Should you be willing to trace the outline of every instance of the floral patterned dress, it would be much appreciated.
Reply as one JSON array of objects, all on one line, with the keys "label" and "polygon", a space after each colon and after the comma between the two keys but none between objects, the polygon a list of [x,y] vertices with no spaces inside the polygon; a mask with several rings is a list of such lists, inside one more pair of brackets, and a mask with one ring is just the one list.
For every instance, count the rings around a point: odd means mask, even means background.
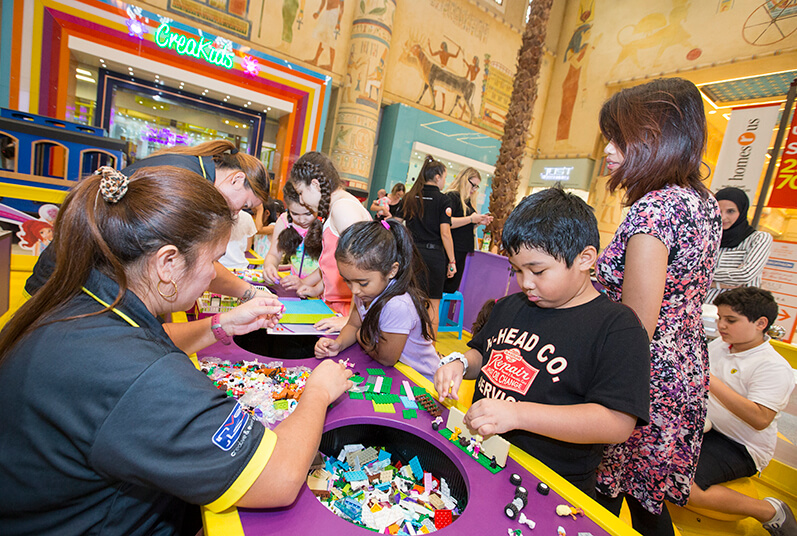
[{"label": "floral patterned dress", "polygon": [[706,409],[709,374],[707,347],[701,317],[701,305],[709,288],[722,233],[720,212],[716,200],[710,195],[704,200],[696,190],[673,186],[648,193],[632,205],[612,240],[598,259],[597,278],[613,301],[621,301],[627,241],[635,234],[647,234],[659,239],[669,250],[665,289],[659,317],[651,345],[651,386],[650,425],[637,427],[624,444],[606,446],[603,460],[598,470],[598,491],[610,497],[624,492],[634,497],[650,512],[659,514],[665,499],[682,506],[686,503],[700,450]]}]

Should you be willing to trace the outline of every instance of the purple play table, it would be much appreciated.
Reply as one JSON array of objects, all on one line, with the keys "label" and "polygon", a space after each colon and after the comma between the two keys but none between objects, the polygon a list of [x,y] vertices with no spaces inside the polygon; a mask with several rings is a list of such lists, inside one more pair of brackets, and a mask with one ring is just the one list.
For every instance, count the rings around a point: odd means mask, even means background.
[{"label": "purple play table", "polygon": [[[467,504],[462,515],[449,526],[438,531],[441,536],[464,535],[507,535],[507,529],[520,529],[525,536],[541,535],[555,536],[560,526],[571,536],[618,534],[637,534],[551,471],[513,447],[505,469],[494,475],[431,428],[432,416],[419,409],[417,418],[407,420],[402,417],[402,404],[396,404],[395,414],[375,413],[371,401],[350,399],[345,395],[330,406],[323,431],[351,425],[383,425],[408,432],[424,440],[447,455],[463,476],[468,495]],[[340,536],[366,535],[374,533],[339,518],[323,506],[305,485],[294,504],[287,508],[260,510],[238,509],[238,517],[245,536],[264,535],[302,536],[307,535]],[[338,356],[356,364],[353,370],[368,378],[367,368],[380,368],[394,381],[390,392],[398,393],[402,381],[414,376],[421,385],[425,380],[410,370],[407,377],[396,368],[384,367],[366,355],[357,344]],[[523,484],[529,491],[529,503],[521,512],[537,523],[534,531],[505,516],[504,507],[513,500],[515,487],[508,481],[512,472],[521,475]],[[199,356],[213,356],[234,361],[257,359],[269,363],[272,358],[257,356],[234,345],[226,346],[216,344],[200,352]],[[544,496],[535,491],[539,480],[516,460],[531,459],[552,489],[548,495]],[[560,517],[555,514],[555,507],[561,504],[583,507],[589,516]],[[285,366],[305,365],[312,368],[318,362],[314,359],[283,360]],[[213,526],[206,527],[207,536],[228,535],[230,531],[228,523],[223,531],[214,530]],[[443,410],[443,419],[447,417],[448,409]],[[372,446],[384,446],[389,451],[391,446],[376,444]],[[560,493],[572,499],[567,501]],[[431,389],[428,383],[424,387]]]}]

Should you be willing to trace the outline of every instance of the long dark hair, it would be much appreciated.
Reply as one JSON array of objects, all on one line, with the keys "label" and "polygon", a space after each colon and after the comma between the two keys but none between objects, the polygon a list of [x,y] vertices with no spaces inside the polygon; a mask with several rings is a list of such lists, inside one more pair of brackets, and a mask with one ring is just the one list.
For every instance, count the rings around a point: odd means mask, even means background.
[{"label": "long dark hair", "polygon": [[56,218],[54,239],[49,248],[55,248],[57,262],[55,270],[43,287],[16,312],[0,334],[0,364],[20,338],[47,322],[51,315],[80,292],[93,268],[113,279],[120,287],[114,302],[94,315],[110,310],[120,302],[128,288],[128,275],[136,264],[166,245],[175,245],[189,266],[195,262],[200,247],[229,236],[234,220],[223,197],[209,181],[192,172],[172,166],[157,166],[138,169],[130,178],[127,191],[117,203],[105,202],[99,192],[101,176],[93,175],[82,180],[67,196]]},{"label": "long dark hair", "polygon": [[[284,203],[278,199],[271,199],[267,202],[263,203],[263,211],[260,222],[257,222],[259,226],[267,226],[276,222],[279,217],[285,210]],[[266,216],[266,212],[268,212],[268,216]]]},{"label": "long dark hair", "polygon": [[289,179],[293,183],[300,182],[306,186],[310,185],[313,179],[318,180],[321,196],[317,210],[307,207],[316,213],[317,219],[309,229],[304,241],[306,248],[310,248],[314,251],[321,250],[322,242],[323,225],[329,216],[331,197],[332,192],[341,187],[341,181],[337,170],[331,160],[323,153],[312,151],[305,154],[298,159],[291,169]]},{"label": "long dark hair", "polygon": [[377,271],[387,277],[395,262],[399,264],[398,270],[390,285],[377,300],[370,305],[360,328],[360,339],[367,352],[376,348],[380,341],[379,319],[384,306],[394,297],[409,293],[421,321],[422,335],[427,340],[434,340],[431,320],[427,309],[429,301],[419,287],[416,274],[422,270],[420,260],[410,235],[403,225],[393,220],[357,222],[341,233],[335,254],[336,262],[350,264],[363,271]]},{"label": "long dark hair", "polygon": [[427,155],[417,178],[410,190],[405,195],[403,199],[403,208],[405,221],[412,218],[422,218],[424,205],[422,197],[422,190],[424,185],[435,180],[436,175],[441,175],[447,170],[444,164],[434,159],[431,155]]},{"label": "long dark hair", "polygon": [[269,193],[270,183],[268,174],[263,163],[253,156],[239,151],[234,143],[228,140],[214,140],[194,146],[179,146],[169,147],[152,154],[151,156],[166,154],[181,154],[195,156],[211,156],[217,168],[242,171],[246,177],[246,184],[264,204],[269,200]]},{"label": "long dark hair", "polygon": [[697,190],[705,199],[710,193],[703,183],[702,169],[707,137],[707,129],[703,103],[698,88],[691,82],[678,78],[665,78],[622,90],[610,98],[603,106],[600,113],[600,128],[607,140],[613,143],[624,156],[624,161],[613,173],[608,183],[609,190],[613,192],[619,188],[626,189],[625,204],[629,206],[649,192],[661,189],[669,184]]},{"label": "long dark hair", "polygon": [[[279,235],[277,241],[278,250],[283,254],[282,262],[288,262],[291,257],[295,254],[299,246],[305,241],[305,253],[309,258],[318,259],[321,254],[321,241],[319,240],[309,246],[307,242],[292,225],[290,225],[283,230]],[[300,197],[291,182],[287,182],[282,191],[286,206],[290,203],[301,204]],[[291,213],[287,209],[287,219],[289,223],[293,224]]]}]

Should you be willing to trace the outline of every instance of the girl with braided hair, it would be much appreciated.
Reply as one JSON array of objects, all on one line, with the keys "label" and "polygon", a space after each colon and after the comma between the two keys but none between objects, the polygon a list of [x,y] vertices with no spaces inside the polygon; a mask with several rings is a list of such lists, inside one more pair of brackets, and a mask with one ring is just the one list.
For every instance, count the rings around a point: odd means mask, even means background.
[{"label": "girl with braided hair", "polygon": [[[295,163],[291,170],[289,179],[299,195],[302,204],[314,212],[317,218],[308,232],[305,241],[305,247],[316,247],[320,242],[322,251],[319,259],[320,277],[324,286],[323,297],[332,309],[343,316],[323,320],[315,325],[318,330],[339,331],[346,323],[352,298],[351,291],[339,274],[334,256],[339,237],[349,226],[360,221],[368,221],[372,219],[369,213],[356,198],[343,188],[339,175],[332,161],[325,155],[319,152],[308,152]],[[308,294],[316,283],[308,278],[296,292],[301,296]]]},{"label": "girl with braided hair", "polygon": [[[321,253],[321,243],[308,247],[305,243],[305,239],[312,224],[316,219],[312,211],[305,206],[301,204],[299,196],[292,184],[288,182],[283,189],[283,195],[287,209],[277,220],[275,226],[270,248],[264,260],[264,279],[269,282],[279,284],[285,289],[294,290],[303,284],[303,280],[318,271],[318,258]],[[279,272],[280,268],[285,264],[291,273],[284,277],[280,277]],[[324,290],[319,283],[319,289],[311,293],[314,297]]]}]

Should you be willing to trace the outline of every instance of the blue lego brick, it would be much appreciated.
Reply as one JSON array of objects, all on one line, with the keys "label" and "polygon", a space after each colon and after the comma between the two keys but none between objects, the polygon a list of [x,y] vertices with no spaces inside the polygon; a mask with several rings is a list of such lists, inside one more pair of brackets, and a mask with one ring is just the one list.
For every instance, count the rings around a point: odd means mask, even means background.
[{"label": "blue lego brick", "polygon": [[418,406],[416,402],[412,400],[405,396],[399,396],[400,400],[403,405],[406,409],[418,409]]},{"label": "blue lego brick", "polygon": [[343,473],[343,475],[347,482],[367,480],[368,478],[364,471],[360,470],[353,470],[355,471],[350,471]]},{"label": "blue lego brick", "polygon": [[409,462],[410,467],[417,480],[423,479],[423,470],[417,456],[414,456]]}]

